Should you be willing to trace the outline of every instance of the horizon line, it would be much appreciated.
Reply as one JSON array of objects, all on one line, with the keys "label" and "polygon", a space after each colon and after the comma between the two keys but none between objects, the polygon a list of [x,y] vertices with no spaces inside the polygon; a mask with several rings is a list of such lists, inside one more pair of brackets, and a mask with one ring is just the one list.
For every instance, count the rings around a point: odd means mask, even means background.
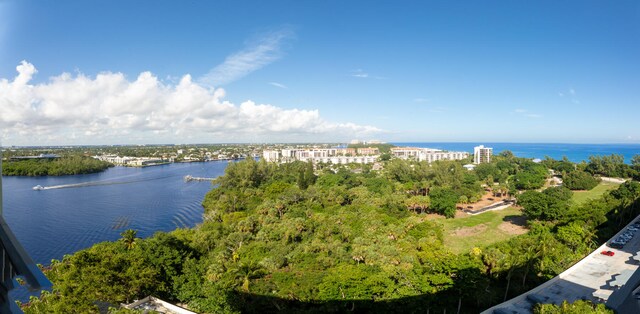
[{"label": "horizon line", "polygon": [[[206,143],[202,142],[198,143],[146,143],[136,144],[132,143],[128,144],[120,143],[122,144],[57,144],[35,145],[0,145],[1,148],[6,148],[17,147],[21,148],[32,147],[90,147],[113,146],[168,146],[191,145],[261,145],[296,144],[350,144],[349,142],[341,141],[319,141],[315,142],[312,141],[308,142],[212,142]],[[481,144],[485,143],[494,144],[554,144],[577,145],[636,145],[640,146],[640,142],[537,142],[497,141],[385,141],[383,142],[370,144],[370,145],[389,144],[417,144],[421,143],[436,144],[450,143],[461,144]]]}]

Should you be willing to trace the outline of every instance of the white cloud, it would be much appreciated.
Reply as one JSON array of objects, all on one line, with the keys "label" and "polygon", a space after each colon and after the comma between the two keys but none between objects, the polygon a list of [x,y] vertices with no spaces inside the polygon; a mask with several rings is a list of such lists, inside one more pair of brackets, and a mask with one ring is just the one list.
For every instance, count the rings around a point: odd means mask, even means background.
[{"label": "white cloud", "polygon": [[522,116],[535,119],[542,118],[543,116],[544,115],[529,112],[527,109],[517,108],[519,109],[515,109],[514,112],[515,113]]},{"label": "white cloud", "polygon": [[557,94],[561,97],[563,97],[568,96],[568,97],[573,104],[579,104],[581,103],[579,99],[577,99],[577,93],[575,89],[574,88],[570,88],[566,91],[560,92]]},{"label": "white cloud", "polygon": [[255,40],[249,41],[244,49],[227,57],[224,62],[211,70],[200,79],[201,82],[212,86],[218,86],[235,81],[281,58],[283,54],[282,47],[285,42],[294,36],[293,32],[290,28],[286,27],[279,30],[264,34]]},{"label": "white cloud", "polygon": [[429,99],[423,98],[416,98],[415,97],[414,102],[419,103],[424,103],[429,102]]},{"label": "white cloud", "polygon": [[280,88],[285,89],[289,88],[285,85],[277,82],[269,82],[270,85]]},{"label": "white cloud", "polygon": [[351,77],[363,78],[369,78],[369,74],[365,72],[361,69],[359,69],[352,71]]},{"label": "white cloud", "polygon": [[380,80],[386,79],[386,77],[380,76],[373,76],[361,69],[356,69],[358,70],[351,71],[351,72],[350,76],[358,78],[369,79],[369,78],[373,79]]},{"label": "white cloud", "polygon": [[163,82],[150,72],[143,72],[134,80],[129,80],[121,73],[103,72],[94,77],[64,73],[40,84],[29,83],[38,70],[31,64],[24,61],[17,67],[18,75],[12,80],[0,79],[0,135],[4,145],[13,144],[18,145],[131,143],[174,142],[189,142],[300,141],[338,141],[356,137],[370,136],[382,132],[378,128],[347,123],[336,123],[325,121],[317,110],[284,109],[276,106],[245,101],[238,106],[224,99],[225,90],[209,88],[193,81],[190,75],[185,75],[176,83]]}]

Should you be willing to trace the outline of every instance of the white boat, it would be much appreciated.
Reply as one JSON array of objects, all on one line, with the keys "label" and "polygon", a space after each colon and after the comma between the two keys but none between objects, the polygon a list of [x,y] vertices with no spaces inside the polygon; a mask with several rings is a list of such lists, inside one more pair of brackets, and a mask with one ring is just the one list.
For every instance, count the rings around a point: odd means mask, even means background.
[{"label": "white boat", "polygon": [[33,190],[44,190],[44,187],[40,185],[37,185],[33,187]]}]

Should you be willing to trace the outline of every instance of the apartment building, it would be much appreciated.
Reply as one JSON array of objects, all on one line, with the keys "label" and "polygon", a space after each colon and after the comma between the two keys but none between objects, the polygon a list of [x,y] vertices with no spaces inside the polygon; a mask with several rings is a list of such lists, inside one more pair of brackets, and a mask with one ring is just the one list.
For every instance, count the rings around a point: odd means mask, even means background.
[{"label": "apartment building", "polygon": [[314,163],[319,162],[338,164],[359,163],[374,163],[379,156],[372,153],[378,152],[377,148],[368,148],[364,149],[363,153],[359,153],[360,149],[350,148],[328,148],[306,149],[289,149],[275,150],[267,150],[263,151],[263,159],[268,162],[275,162],[310,161]]},{"label": "apartment building", "polygon": [[429,148],[405,147],[391,148],[391,154],[395,157],[402,159],[410,159],[418,161],[426,161],[430,163],[434,161],[441,160],[458,160],[465,159],[469,157],[469,152],[459,152],[445,151]]},{"label": "apartment building", "polygon": [[484,147],[484,145],[481,145],[474,147],[474,163],[477,164],[485,163],[489,163],[491,158],[492,152],[493,149],[488,147]]}]

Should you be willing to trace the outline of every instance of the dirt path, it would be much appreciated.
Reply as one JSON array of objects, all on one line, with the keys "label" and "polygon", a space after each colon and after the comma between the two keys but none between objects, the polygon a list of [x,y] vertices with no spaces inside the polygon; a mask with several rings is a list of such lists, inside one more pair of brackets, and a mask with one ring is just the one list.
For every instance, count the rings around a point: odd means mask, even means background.
[{"label": "dirt path", "polygon": [[490,191],[486,191],[485,193],[479,201],[474,203],[466,204],[456,204],[456,205],[458,209],[469,210],[474,211],[485,207],[495,203],[498,202],[502,201],[506,198],[504,197],[494,197],[492,192]]},{"label": "dirt path", "polygon": [[515,235],[523,234],[527,232],[526,223],[526,218],[523,216],[516,216],[501,223],[498,227],[500,230],[508,234]]}]

